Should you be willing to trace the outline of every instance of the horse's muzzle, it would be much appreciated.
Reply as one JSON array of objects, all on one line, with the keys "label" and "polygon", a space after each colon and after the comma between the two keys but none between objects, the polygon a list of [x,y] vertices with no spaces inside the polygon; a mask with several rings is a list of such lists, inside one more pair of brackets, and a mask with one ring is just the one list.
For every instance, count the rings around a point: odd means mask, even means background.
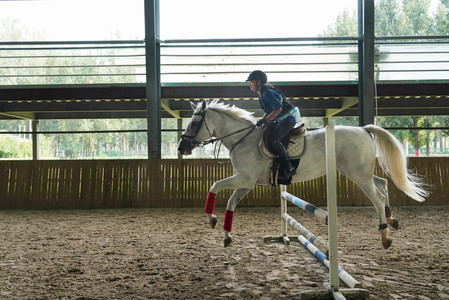
[{"label": "horse's muzzle", "polygon": [[181,155],[190,155],[195,147],[192,139],[182,138],[181,138],[178,144],[178,153]]}]

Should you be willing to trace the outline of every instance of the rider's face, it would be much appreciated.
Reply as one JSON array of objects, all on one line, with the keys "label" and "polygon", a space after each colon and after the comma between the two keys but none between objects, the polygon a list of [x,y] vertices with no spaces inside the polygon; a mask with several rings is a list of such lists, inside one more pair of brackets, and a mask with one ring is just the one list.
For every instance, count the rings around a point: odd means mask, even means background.
[{"label": "rider's face", "polygon": [[250,82],[249,84],[251,91],[256,92],[258,91],[257,81],[255,80],[251,80],[248,82]]}]

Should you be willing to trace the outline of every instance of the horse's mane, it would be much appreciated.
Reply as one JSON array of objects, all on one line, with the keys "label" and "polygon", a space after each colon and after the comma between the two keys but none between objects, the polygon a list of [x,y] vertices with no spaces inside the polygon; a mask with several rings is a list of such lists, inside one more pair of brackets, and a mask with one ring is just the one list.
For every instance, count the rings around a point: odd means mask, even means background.
[{"label": "horse's mane", "polygon": [[255,120],[253,116],[253,112],[250,112],[243,109],[239,108],[234,105],[231,106],[227,104],[225,104],[216,99],[207,104],[207,108],[205,109],[209,109],[221,112],[226,114],[230,116],[231,117],[246,120],[252,123],[255,123]]}]

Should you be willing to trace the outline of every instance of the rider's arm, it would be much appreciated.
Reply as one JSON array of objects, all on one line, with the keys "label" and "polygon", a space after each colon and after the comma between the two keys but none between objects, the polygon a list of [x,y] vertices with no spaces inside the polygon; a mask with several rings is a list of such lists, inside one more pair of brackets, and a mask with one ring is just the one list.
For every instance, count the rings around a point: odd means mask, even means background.
[{"label": "rider's arm", "polygon": [[271,121],[272,120],[282,111],[282,107],[281,107],[277,108],[278,109],[272,111],[268,116],[264,116],[264,117],[267,121]]}]

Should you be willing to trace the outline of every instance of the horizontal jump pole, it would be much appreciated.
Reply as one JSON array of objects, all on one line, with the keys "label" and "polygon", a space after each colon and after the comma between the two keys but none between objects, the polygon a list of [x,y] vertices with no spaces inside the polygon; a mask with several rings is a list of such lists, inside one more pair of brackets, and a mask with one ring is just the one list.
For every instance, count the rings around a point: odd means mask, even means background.
[{"label": "horizontal jump pole", "polygon": [[292,228],[298,231],[310,241],[317,248],[323,253],[328,254],[328,248],[327,244],[317,237],[311,232],[287,213],[281,214],[283,219],[292,226]]},{"label": "horizontal jump pole", "polygon": [[281,198],[282,197],[293,204],[309,212],[310,213],[315,215],[321,219],[325,220],[326,224],[327,224],[328,215],[327,211],[324,210],[315,206],[304,200],[294,196],[289,193],[285,191],[284,190],[281,194]]},{"label": "horizontal jump pole", "polygon": [[[329,261],[323,253],[303,236],[299,234],[298,239],[310,252],[311,252],[317,257],[319,261],[323,263],[328,269],[329,267]],[[340,279],[348,285],[348,287],[353,288],[362,288],[362,285],[349,274],[340,267],[338,267],[338,275]]]}]

